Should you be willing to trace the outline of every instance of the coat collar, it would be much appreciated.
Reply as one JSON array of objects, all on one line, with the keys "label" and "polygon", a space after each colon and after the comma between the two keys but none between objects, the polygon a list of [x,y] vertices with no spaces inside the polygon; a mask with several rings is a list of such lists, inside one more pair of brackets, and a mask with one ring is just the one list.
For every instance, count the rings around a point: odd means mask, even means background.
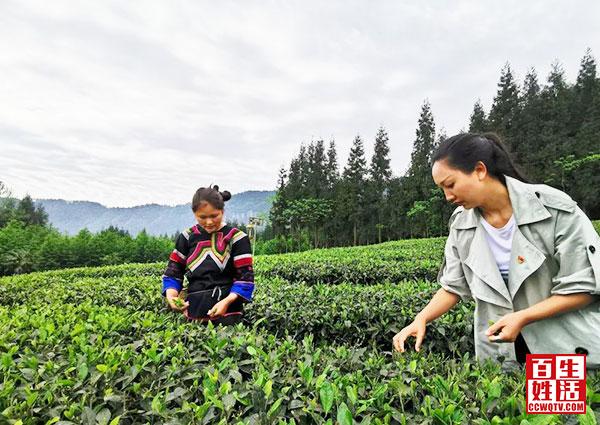
[{"label": "coat collar", "polygon": [[[515,219],[517,225],[523,225],[545,220],[551,216],[541,199],[539,192],[535,192],[535,185],[527,184],[509,176],[505,176],[509,196],[512,206]],[[455,229],[468,229],[477,227],[481,217],[480,211],[476,208],[466,210],[462,207],[458,207],[462,209],[462,213],[458,215],[454,223]]]},{"label": "coat collar", "polygon": [[[513,240],[511,251],[510,269],[508,286],[503,282],[485,236],[485,231],[480,223],[481,215],[478,209],[463,210],[454,221],[456,229],[475,229],[465,264],[487,285],[488,301],[501,306],[510,308],[513,299],[526,278],[535,272],[545,260],[544,254],[530,242],[522,233],[518,226],[538,222],[551,217],[550,212],[546,209],[544,201],[552,206],[556,207],[557,200],[551,196],[551,201],[547,200],[548,191],[541,186],[527,184],[513,178],[505,176],[510,199],[513,209],[513,213],[517,226]],[[518,261],[518,257],[526,257],[527,261]],[[491,288],[496,292],[489,292]]]}]

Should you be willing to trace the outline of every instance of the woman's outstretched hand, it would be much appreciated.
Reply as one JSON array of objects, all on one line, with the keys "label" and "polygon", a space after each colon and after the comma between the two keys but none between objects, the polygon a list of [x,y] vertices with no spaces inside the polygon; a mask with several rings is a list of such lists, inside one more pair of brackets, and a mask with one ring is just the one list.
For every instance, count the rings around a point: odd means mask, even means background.
[{"label": "woman's outstretched hand", "polygon": [[208,316],[212,319],[222,316],[227,313],[229,307],[231,303],[238,299],[239,296],[235,293],[230,293],[227,297],[215,304],[208,312]]},{"label": "woman's outstretched hand", "polygon": [[183,300],[179,297],[179,293],[175,289],[169,288],[166,292],[166,299],[169,306],[172,310],[177,311],[186,311],[189,306],[189,302]]},{"label": "woman's outstretched hand", "polygon": [[404,344],[407,338],[410,336],[416,337],[415,350],[419,353],[426,331],[426,320],[417,317],[412,323],[404,328],[398,333],[394,336],[393,341],[393,345],[395,350],[400,352],[404,352],[405,350]]},{"label": "woman's outstretched hand", "polygon": [[486,332],[489,342],[514,342],[526,323],[522,314],[522,312],[513,312],[515,313],[510,313],[504,316],[495,323],[490,326]]}]

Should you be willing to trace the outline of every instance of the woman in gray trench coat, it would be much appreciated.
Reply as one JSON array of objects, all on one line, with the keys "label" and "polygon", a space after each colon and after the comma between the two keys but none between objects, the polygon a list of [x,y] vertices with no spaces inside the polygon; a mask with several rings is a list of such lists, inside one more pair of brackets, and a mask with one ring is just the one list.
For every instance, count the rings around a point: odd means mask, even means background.
[{"label": "woman in gray trench coat", "polygon": [[476,356],[479,360],[505,358],[504,367],[511,368],[524,363],[525,354],[576,353],[587,354],[587,369],[600,369],[600,239],[589,219],[567,194],[545,185],[529,184],[516,169],[501,141],[495,134],[480,135],[466,133],[449,138],[439,146],[433,157],[432,175],[436,185],[442,188],[448,201],[458,205],[451,218],[449,235],[445,247],[444,262],[437,279],[441,287],[426,307],[417,315],[412,323],[400,331],[393,339],[395,349],[403,353],[405,340],[410,336],[416,337],[415,349],[419,351],[426,332],[426,324],[444,314],[462,299],[475,301],[474,337]]}]

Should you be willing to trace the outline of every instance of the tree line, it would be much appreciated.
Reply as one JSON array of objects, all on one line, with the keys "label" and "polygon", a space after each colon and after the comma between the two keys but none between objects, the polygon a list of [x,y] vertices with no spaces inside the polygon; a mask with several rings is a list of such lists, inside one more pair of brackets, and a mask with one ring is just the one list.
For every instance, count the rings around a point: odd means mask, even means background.
[{"label": "tree line", "polygon": [[128,232],[112,226],[96,234],[84,229],[74,236],[62,234],[48,223],[48,217],[42,206],[36,206],[29,195],[20,200],[13,198],[5,185],[0,181],[0,276],[37,271],[82,266],[98,266],[137,262],[166,261],[173,248],[174,237],[163,236],[157,237],[148,234],[145,230],[133,238]]},{"label": "tree line", "polygon": [[[270,223],[263,235],[262,247],[265,252],[279,252],[316,247],[367,244],[412,237],[426,237],[446,234],[448,220],[454,207],[446,202],[441,190],[436,188],[431,178],[431,156],[437,145],[447,135],[437,130],[430,103],[426,100],[421,107],[409,168],[403,176],[394,176],[390,166],[389,135],[383,126],[375,134],[372,158],[366,159],[363,140],[359,135],[353,140],[346,165],[339,171],[335,140],[328,143],[318,140],[302,145],[288,167],[280,170],[275,198],[269,215]],[[554,62],[544,84],[540,83],[536,70],[531,68],[520,85],[508,63],[502,68],[496,94],[488,113],[478,99],[468,120],[468,132],[495,132],[503,138],[517,163],[532,182],[549,184],[570,194],[592,219],[600,218],[600,80],[597,75],[596,62],[589,48],[582,59],[575,84],[567,82],[561,63]]]}]

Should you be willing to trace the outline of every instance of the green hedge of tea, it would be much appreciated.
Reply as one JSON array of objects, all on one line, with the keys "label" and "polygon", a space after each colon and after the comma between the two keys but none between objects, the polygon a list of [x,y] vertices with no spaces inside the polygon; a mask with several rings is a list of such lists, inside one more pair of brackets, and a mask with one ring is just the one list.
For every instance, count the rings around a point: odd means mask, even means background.
[{"label": "green hedge of tea", "polygon": [[[409,323],[426,304],[438,288],[437,284],[421,281],[405,281],[398,284],[356,285],[349,283],[335,285],[321,284],[308,285],[301,283],[294,284],[278,279],[263,279],[258,283],[253,303],[247,305],[246,322],[250,324],[259,321],[259,327],[279,336],[291,336],[297,340],[311,334],[318,341],[366,346],[375,345],[383,349],[389,349],[393,335]],[[160,312],[167,310],[160,292],[160,281],[153,277],[73,278],[68,270],[64,278],[57,272],[0,278],[0,305],[13,306],[24,304],[31,306],[44,306],[50,299],[54,303],[81,303],[91,299],[98,306],[116,306],[133,310]],[[460,304],[441,319],[429,325],[425,347],[431,350],[453,355],[473,351],[472,340],[472,305]]]},{"label": "green hedge of tea", "polygon": [[[434,280],[441,264],[444,241],[443,237],[434,239],[410,240],[389,242],[377,245],[345,248],[319,249],[297,253],[257,256],[255,260],[255,270],[258,278],[281,278],[291,282],[322,283],[332,284],[344,282],[351,282],[357,284],[375,284],[384,281],[395,282],[405,280]],[[35,273],[30,276],[54,276],[70,279],[86,277],[107,278],[126,276],[135,277],[152,276],[159,280],[166,266],[166,262],[112,266],[75,268]]]},{"label": "green hedge of tea", "polygon": [[[247,307],[246,324],[223,329],[187,322],[182,315],[168,311],[160,294],[163,263],[73,269],[0,278],[0,423],[18,424],[214,424],[390,424],[394,423],[497,424],[563,423],[564,416],[525,415],[523,373],[501,371],[498,365],[476,363],[472,357],[472,305],[461,304],[429,327],[422,353],[391,354],[391,337],[419,312],[437,288],[437,284],[414,277],[436,273],[443,239],[381,244],[378,249],[360,247],[257,258],[257,287],[255,301]],[[600,374],[588,378],[588,415],[580,417],[581,423],[595,423],[595,416],[600,417]],[[367,273],[381,270],[376,281]]]},{"label": "green hedge of tea", "polygon": [[289,281],[296,282],[301,281],[309,283],[331,283],[350,282],[362,284],[373,284],[385,281],[397,281],[413,279],[435,280],[443,257],[444,238],[434,238],[430,239],[410,240],[389,242],[377,245],[343,248],[321,249],[289,254],[282,254],[257,257],[256,268],[257,272],[264,276],[271,277],[280,277]]},{"label": "green hedge of tea", "polygon": [[[455,361],[433,353],[400,355],[339,344],[316,344],[310,335],[299,341],[289,338],[280,338],[261,330],[240,326],[223,328],[186,323],[180,315],[175,321],[171,314],[95,304],[93,300],[71,304],[49,298],[45,302],[0,307],[0,372],[3,378],[0,388],[0,420],[9,423],[38,424],[125,424],[152,423],[209,424],[218,423],[331,424],[337,420],[339,424],[440,423],[513,424],[525,420],[523,373],[502,373],[497,365],[477,365],[469,355]],[[591,378],[590,389],[599,387],[599,379]],[[560,417],[555,416],[542,423],[560,423]],[[599,398],[591,389],[589,403]]]}]

